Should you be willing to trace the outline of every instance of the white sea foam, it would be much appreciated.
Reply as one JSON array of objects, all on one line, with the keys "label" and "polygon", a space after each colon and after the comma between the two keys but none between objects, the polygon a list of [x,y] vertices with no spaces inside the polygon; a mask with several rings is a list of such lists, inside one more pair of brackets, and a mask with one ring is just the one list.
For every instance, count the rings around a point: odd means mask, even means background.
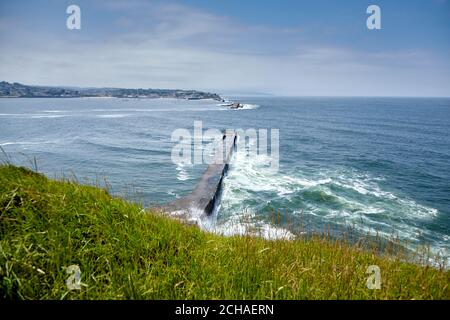
[{"label": "white sea foam", "polygon": [[242,215],[234,215],[225,221],[211,225],[212,224],[203,223],[204,228],[209,231],[226,236],[240,235],[255,236],[259,236],[269,240],[282,239],[294,239],[295,235],[283,228],[274,226],[266,222],[256,219],[256,215],[253,213],[248,214],[249,213]]},{"label": "white sea foam", "polygon": [[15,145],[27,145],[25,146],[31,145],[35,145],[48,144],[53,142],[51,141],[18,141],[14,142],[8,142],[0,143],[0,146]]},{"label": "white sea foam", "polygon": [[172,190],[168,190],[167,193],[168,195],[175,196],[177,198],[179,198],[179,195],[174,192],[174,190],[170,189]]},{"label": "white sea foam", "polygon": [[432,218],[438,215],[438,210],[434,208],[428,207],[417,203],[413,200],[403,196],[396,195],[391,192],[383,190],[380,187],[377,183],[381,179],[372,179],[369,176],[365,175],[353,177],[350,172],[350,177],[340,174],[336,180],[332,180],[334,184],[343,188],[355,190],[357,192],[362,195],[369,196],[373,196],[381,200],[390,204],[394,207],[398,207],[399,211],[406,211],[406,214],[422,218]]},{"label": "white sea foam", "polygon": [[260,107],[259,105],[255,104],[243,104],[243,108],[239,109],[242,110],[247,110],[256,109]]},{"label": "white sea foam", "polygon": [[232,111],[239,110],[250,110],[259,108],[260,106],[256,104],[240,104],[243,106],[240,108],[230,108],[230,103],[220,103],[222,104],[218,104],[215,106],[222,107],[227,107],[223,109],[226,110],[234,110]]},{"label": "white sea foam", "polygon": [[378,198],[397,199],[397,196],[389,192],[381,190],[379,186],[367,176],[356,178],[346,175],[339,174],[333,182],[335,184],[343,188],[352,189],[359,193],[363,195],[372,195],[378,197]]},{"label": "white sea foam", "polygon": [[[223,195],[221,205],[221,214],[218,218],[216,231],[225,234],[242,234],[255,227],[260,234],[264,224],[271,226],[268,221],[247,223],[238,218],[247,210],[253,210],[255,196],[261,204],[274,200],[284,204],[288,207],[292,206],[289,202],[294,199],[301,201],[306,209],[300,211],[304,214],[314,216],[319,219],[344,226],[349,224],[362,233],[377,234],[387,239],[397,237],[401,240],[416,245],[423,242],[424,229],[417,227],[417,219],[424,220],[434,219],[440,212],[436,209],[419,203],[405,195],[382,187],[383,177],[373,177],[367,173],[362,173],[352,169],[329,169],[314,173],[297,171],[288,173],[282,170],[276,174],[263,165],[267,162],[266,156],[257,156],[249,157],[246,152],[238,151],[235,155],[230,167],[228,175],[224,181]],[[433,245],[432,252],[448,252],[448,237],[439,242],[434,240],[429,243]],[[437,233],[435,232],[427,238],[434,239]],[[294,209],[292,214],[299,213]]]},{"label": "white sea foam", "polygon": [[98,115],[95,117],[102,118],[123,118],[129,116],[128,114],[107,114],[105,115]]},{"label": "white sea foam", "polygon": [[178,162],[176,170],[177,172],[177,179],[180,181],[185,181],[190,179],[190,176],[188,170],[192,168],[193,167],[191,164],[179,163]]},{"label": "white sea foam", "polygon": [[65,117],[69,115],[51,114],[47,114],[50,112],[46,111],[42,111],[45,113],[41,114],[40,113],[34,114],[24,114],[26,113],[20,114],[14,113],[6,114],[4,113],[0,114],[0,116],[9,117],[14,117],[28,119],[50,118],[56,118]]},{"label": "white sea foam", "polygon": [[66,117],[66,115],[32,115],[28,117],[31,118],[36,119],[45,118],[59,118]]}]

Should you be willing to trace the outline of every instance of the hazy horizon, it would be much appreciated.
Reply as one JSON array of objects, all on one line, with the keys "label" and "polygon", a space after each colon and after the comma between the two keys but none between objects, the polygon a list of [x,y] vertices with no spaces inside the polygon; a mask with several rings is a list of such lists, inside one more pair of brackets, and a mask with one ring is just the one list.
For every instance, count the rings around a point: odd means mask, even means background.
[{"label": "hazy horizon", "polygon": [[[105,89],[145,89],[168,90],[192,90],[205,92],[216,93],[222,96],[241,97],[265,97],[272,98],[270,97],[279,98],[450,98],[450,96],[423,96],[415,95],[405,96],[399,95],[395,96],[381,95],[374,95],[370,96],[366,95],[279,95],[268,92],[222,92],[218,89],[216,89],[179,88],[174,88],[146,87],[142,86],[132,87],[118,87],[94,86],[73,85],[69,86],[63,84],[59,85],[55,84],[32,84],[19,81],[13,81],[15,82],[24,85],[40,87],[71,88],[75,88],[86,89],[91,88],[100,89],[104,88]],[[11,81],[4,80],[0,80],[1,81],[12,83]]]}]

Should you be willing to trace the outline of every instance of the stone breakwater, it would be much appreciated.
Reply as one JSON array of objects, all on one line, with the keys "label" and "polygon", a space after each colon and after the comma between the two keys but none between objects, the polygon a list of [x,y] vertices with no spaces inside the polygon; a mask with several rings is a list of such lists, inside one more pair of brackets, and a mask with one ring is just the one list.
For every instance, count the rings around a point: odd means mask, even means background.
[{"label": "stone breakwater", "polygon": [[192,193],[182,198],[169,203],[160,208],[162,211],[187,223],[196,224],[203,218],[212,214],[218,202],[222,188],[222,182],[224,177],[227,172],[232,155],[236,147],[237,136],[235,132],[228,132],[223,135],[223,143],[224,153],[218,152],[198,183]]}]

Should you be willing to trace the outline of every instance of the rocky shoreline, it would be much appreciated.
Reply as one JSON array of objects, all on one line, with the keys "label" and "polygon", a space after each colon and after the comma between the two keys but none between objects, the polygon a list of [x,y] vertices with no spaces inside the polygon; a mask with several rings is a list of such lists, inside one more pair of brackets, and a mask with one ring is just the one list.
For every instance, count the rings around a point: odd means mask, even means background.
[{"label": "rocky shoreline", "polygon": [[18,83],[10,83],[3,80],[0,84],[0,98],[68,98],[91,97],[104,97],[127,98],[171,98],[191,100],[211,99],[222,102],[225,100],[217,94],[193,90],[163,89],[147,89],[101,88],[84,88],[62,87],[40,86],[31,86]]}]

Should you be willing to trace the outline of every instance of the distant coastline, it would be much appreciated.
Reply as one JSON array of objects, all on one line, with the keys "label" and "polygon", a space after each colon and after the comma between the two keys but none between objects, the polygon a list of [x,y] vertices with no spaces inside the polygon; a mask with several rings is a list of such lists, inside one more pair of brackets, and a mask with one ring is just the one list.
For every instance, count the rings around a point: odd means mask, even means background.
[{"label": "distant coastline", "polygon": [[205,92],[194,90],[162,89],[146,89],[140,88],[136,89],[120,88],[76,88],[70,87],[34,86],[26,85],[19,83],[10,83],[3,80],[0,84],[0,98],[69,98],[92,97],[136,98],[147,98],[151,99],[158,98],[170,98],[190,100],[196,100],[211,99],[219,101],[224,101],[221,96],[215,93]]}]

